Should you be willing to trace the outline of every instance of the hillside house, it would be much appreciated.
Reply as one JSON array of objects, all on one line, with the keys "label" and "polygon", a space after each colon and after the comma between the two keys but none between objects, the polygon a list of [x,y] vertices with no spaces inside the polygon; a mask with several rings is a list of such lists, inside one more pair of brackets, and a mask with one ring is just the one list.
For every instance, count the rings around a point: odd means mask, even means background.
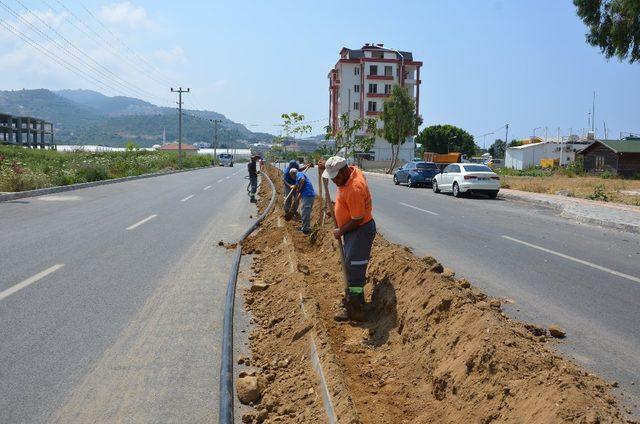
[{"label": "hillside house", "polygon": [[626,177],[632,177],[640,174],[640,139],[629,139],[625,140],[596,140],[579,153],[584,158],[584,167],[586,172],[600,174],[598,173],[609,172],[615,175]]}]

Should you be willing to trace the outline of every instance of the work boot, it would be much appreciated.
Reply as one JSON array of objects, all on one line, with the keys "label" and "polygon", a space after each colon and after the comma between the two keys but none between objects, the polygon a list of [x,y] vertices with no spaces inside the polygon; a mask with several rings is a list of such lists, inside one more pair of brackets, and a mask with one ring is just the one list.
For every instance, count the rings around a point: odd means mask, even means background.
[{"label": "work boot", "polygon": [[364,311],[363,304],[355,299],[350,299],[347,304],[346,310],[350,320],[357,322],[365,322],[366,320]]},{"label": "work boot", "polygon": [[250,200],[251,203],[255,203],[257,202],[255,197],[252,196]]}]

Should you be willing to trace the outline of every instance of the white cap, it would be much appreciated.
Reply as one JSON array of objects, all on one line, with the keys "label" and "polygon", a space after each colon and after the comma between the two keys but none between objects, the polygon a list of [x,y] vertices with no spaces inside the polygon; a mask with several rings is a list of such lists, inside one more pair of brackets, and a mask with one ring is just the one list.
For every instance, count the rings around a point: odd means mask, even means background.
[{"label": "white cap", "polygon": [[298,171],[299,170],[295,168],[291,168],[289,171],[290,174],[296,174]]},{"label": "white cap", "polygon": [[326,160],[325,165],[325,170],[322,175],[323,178],[331,179],[335,178],[341,169],[347,166],[347,161],[345,158],[338,156],[332,156]]}]

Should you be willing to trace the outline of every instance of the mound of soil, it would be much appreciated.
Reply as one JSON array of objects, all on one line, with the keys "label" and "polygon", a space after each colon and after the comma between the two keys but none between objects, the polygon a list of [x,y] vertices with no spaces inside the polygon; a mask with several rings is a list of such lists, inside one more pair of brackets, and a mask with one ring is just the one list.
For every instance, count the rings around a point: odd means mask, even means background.
[{"label": "mound of soil", "polygon": [[[253,268],[256,282],[269,284],[266,290],[245,292],[245,301],[258,325],[251,337],[252,363],[267,381],[255,415],[246,419],[258,422],[327,422],[317,377],[310,362],[309,338],[314,337],[339,422],[390,423],[487,423],[494,422],[525,423],[612,423],[625,422],[607,384],[551,351],[543,329],[511,320],[500,311],[500,302],[488,298],[465,280],[461,280],[431,257],[418,258],[407,248],[390,243],[378,235],[375,242],[366,285],[367,322],[361,324],[337,323],[332,318],[343,292],[342,273],[328,218],[313,240],[295,230],[296,222],[284,222],[280,192],[278,206],[254,236],[244,244],[245,252],[257,254]],[[320,201],[315,206],[314,222],[321,221]],[[277,169],[268,170],[274,180],[280,181]]]}]

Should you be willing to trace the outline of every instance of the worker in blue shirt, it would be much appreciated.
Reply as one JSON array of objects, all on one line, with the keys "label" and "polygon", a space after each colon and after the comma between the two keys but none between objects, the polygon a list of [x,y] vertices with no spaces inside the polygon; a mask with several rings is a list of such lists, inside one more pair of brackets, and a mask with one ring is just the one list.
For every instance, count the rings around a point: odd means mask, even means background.
[{"label": "worker in blue shirt", "polygon": [[305,173],[295,168],[291,168],[289,173],[293,179],[294,177],[296,182],[294,187],[298,191],[296,196],[301,205],[300,208],[301,210],[302,226],[297,229],[305,234],[311,234],[311,217],[313,205],[315,197],[315,192],[313,187],[311,181]]}]

